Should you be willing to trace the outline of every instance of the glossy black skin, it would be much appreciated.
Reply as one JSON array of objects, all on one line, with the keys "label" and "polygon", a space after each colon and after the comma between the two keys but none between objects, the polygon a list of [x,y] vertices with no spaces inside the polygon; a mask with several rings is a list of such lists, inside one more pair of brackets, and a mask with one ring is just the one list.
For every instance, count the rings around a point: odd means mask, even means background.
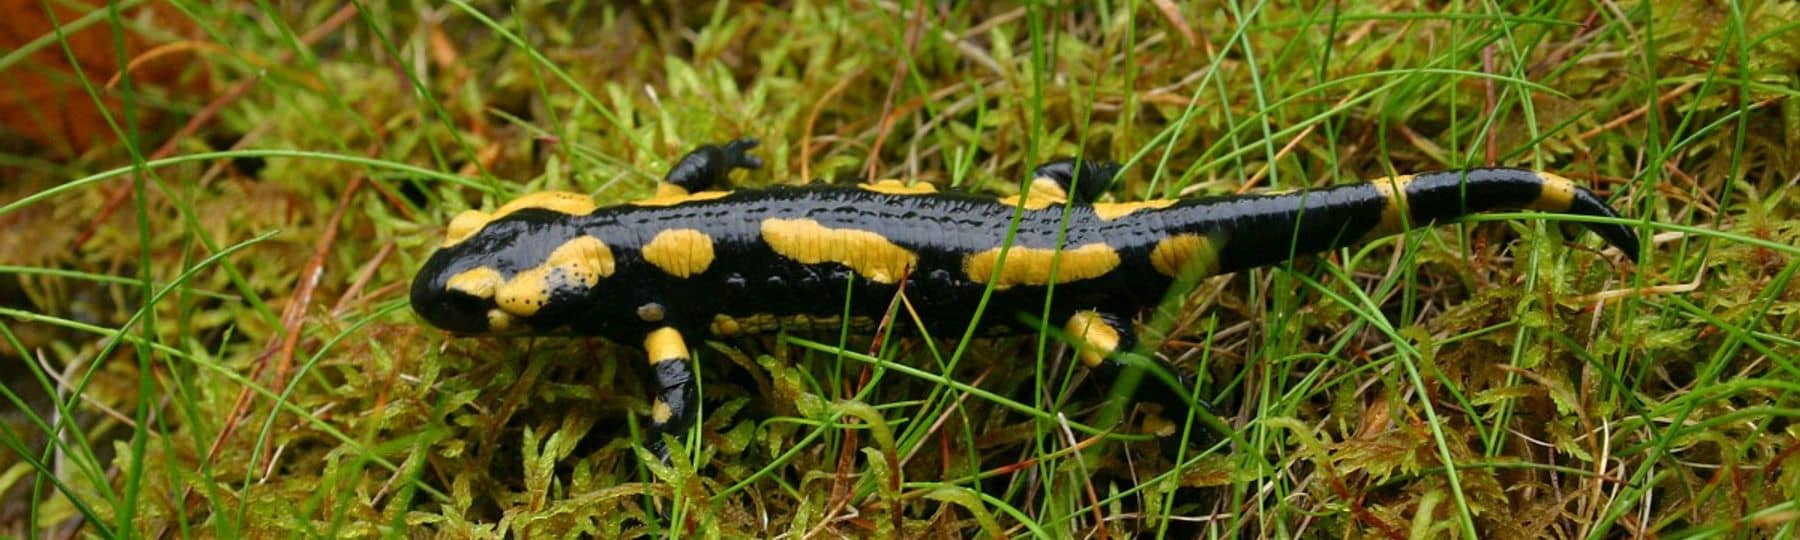
[{"label": "glossy black skin", "polygon": [[[1172,281],[1150,267],[1148,255],[1159,240],[1178,233],[1200,233],[1222,241],[1220,268],[1223,273],[1262,266],[1355,243],[1379,222],[1387,199],[1368,183],[1298,193],[1183,200],[1166,209],[1141,211],[1110,221],[1099,219],[1087,204],[1069,206],[1065,231],[1063,206],[1021,212],[990,197],[958,193],[893,195],[840,186],[781,187],[733,192],[723,198],[664,207],[615,206],[580,217],[529,208],[502,219],[469,240],[433,255],[421,271],[414,292],[415,305],[432,324],[461,333],[484,332],[486,305],[477,309],[431,308],[445,278],[475,265],[490,265],[508,274],[529,267],[570,238],[586,233],[602,239],[614,250],[618,272],[589,291],[567,291],[526,321],[538,333],[597,335],[632,344],[655,326],[704,330],[717,313],[740,317],[756,314],[832,316],[843,314],[848,301],[851,314],[881,318],[898,287],[857,278],[845,265],[801,264],[773,252],[760,238],[761,221],[770,218],[812,218],[827,227],[873,231],[918,254],[919,264],[903,283],[909,298],[934,336],[961,335],[987,285],[969,280],[963,270],[964,256],[1002,245],[1016,213],[1019,218],[1014,247],[1054,248],[1061,234],[1065,247],[1104,242],[1120,252],[1121,266],[1099,278],[1057,285],[1049,321],[1056,323],[1078,308],[1133,314],[1158,302]],[[1468,170],[1466,186],[1457,172],[1420,175],[1408,187],[1412,224],[1422,226],[1480,211],[1517,208],[1536,200],[1539,187],[1528,173],[1507,169]],[[698,229],[715,240],[716,261],[702,274],[684,278],[671,276],[645,262],[637,253],[657,232],[672,228]],[[980,325],[983,335],[1036,332],[1013,315],[1042,313],[1047,287],[1018,286],[994,292]],[[1590,224],[1611,243],[1635,258],[1636,235],[1620,225]],[[1581,192],[1571,213],[1613,217],[1614,213],[1591,194]],[[655,302],[667,308],[668,317],[657,325],[638,320],[637,308]]]},{"label": "glossy black skin", "polygon": [[[1176,217],[1168,220],[1174,230],[1222,231],[1228,239],[1221,257],[1223,273],[1278,263],[1300,255],[1330,250],[1356,243],[1379,223],[1387,198],[1372,184],[1364,183],[1279,195],[1257,195],[1198,199],[1181,203]],[[1480,168],[1461,171],[1441,171],[1415,175],[1406,190],[1409,228],[1423,228],[1472,214],[1490,211],[1521,209],[1538,200],[1543,186],[1533,171],[1505,168]],[[1629,227],[1614,224],[1582,223],[1634,261],[1638,258],[1638,239]],[[1588,190],[1577,188],[1566,214],[1618,218],[1614,210]]]},{"label": "glossy black skin", "polygon": [[[1186,199],[1164,209],[1145,209],[1110,221],[1099,218],[1087,203],[1117,168],[1104,162],[1055,162],[1036,171],[1066,184],[1080,171],[1074,204],[1024,211],[987,196],[958,193],[895,195],[842,186],[781,187],[733,192],[721,198],[663,207],[620,205],[576,217],[542,209],[522,210],[499,220],[462,243],[435,253],[418,273],[412,292],[414,309],[436,326],[467,335],[485,332],[487,304],[444,289],[446,277],[483,264],[508,274],[533,266],[568,239],[587,233],[610,245],[618,270],[590,289],[558,291],[537,314],[523,319],[533,333],[603,336],[623,344],[640,344],[648,332],[661,327],[677,328],[693,348],[717,314],[739,317],[755,314],[837,316],[846,313],[881,320],[900,286],[858,278],[852,270],[836,263],[802,264],[774,252],[761,240],[762,221],[772,218],[810,218],[827,227],[873,231],[918,255],[918,266],[905,276],[904,292],[933,337],[956,338],[973,322],[983,335],[1034,333],[1049,287],[1019,286],[993,292],[981,320],[971,320],[987,284],[968,280],[962,265],[967,255],[1003,245],[1016,218],[1013,246],[1044,248],[1104,243],[1115,248],[1123,262],[1101,277],[1057,285],[1043,326],[1056,327],[1077,310],[1098,310],[1130,343],[1130,316],[1160,302],[1173,279],[1153,269],[1148,257],[1157,242],[1174,234],[1197,233],[1219,242],[1218,271],[1227,272],[1267,265],[1355,243],[1376,227],[1389,203],[1382,191],[1367,183],[1285,194]],[[1520,208],[1540,199],[1541,183],[1535,173],[1511,168],[1420,174],[1406,187],[1411,227],[1419,227],[1481,211]],[[684,278],[669,275],[643,260],[638,250],[659,232],[673,228],[697,229],[714,239],[715,260],[704,273]],[[692,192],[719,185],[729,170],[758,165],[743,153],[755,143],[740,142],[697,150],[672,171],[670,181]],[[676,408],[676,420],[653,427],[652,434],[680,433],[691,419],[692,390],[686,362],[658,364],[659,396]],[[1635,260],[1638,241],[1630,229],[1611,224],[1585,224]],[[1578,189],[1568,213],[1611,217],[1617,214],[1590,193]],[[641,306],[654,303],[665,308],[663,319],[649,323],[638,316]],[[661,455],[660,439],[651,445]]]}]

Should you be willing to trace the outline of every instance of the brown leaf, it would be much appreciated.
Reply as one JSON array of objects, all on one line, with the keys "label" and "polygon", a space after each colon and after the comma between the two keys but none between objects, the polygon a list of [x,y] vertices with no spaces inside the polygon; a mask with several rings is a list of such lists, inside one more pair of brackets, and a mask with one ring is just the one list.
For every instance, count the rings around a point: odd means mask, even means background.
[{"label": "brown leaf", "polygon": [[[0,76],[0,126],[33,140],[57,154],[75,155],[94,145],[114,138],[102,110],[84,88],[76,68],[92,87],[100,88],[117,75],[121,64],[112,27],[105,19],[72,32],[65,31],[68,52],[55,40],[56,25],[68,25],[90,13],[62,3],[49,3],[55,17],[37,0],[0,0],[0,29],[0,50],[14,51],[47,36],[51,41],[9,67]],[[150,3],[124,11],[119,16],[125,20],[124,48],[127,61],[162,43],[132,30],[137,24],[148,24],[177,35],[189,34],[193,27],[176,9],[165,3]],[[188,67],[203,65],[182,54],[147,62],[131,71],[135,86],[195,87],[203,78],[193,76],[185,86],[181,81]],[[124,111],[121,88],[99,90],[106,114],[119,115]],[[142,107],[140,124],[153,122],[158,111]]]}]

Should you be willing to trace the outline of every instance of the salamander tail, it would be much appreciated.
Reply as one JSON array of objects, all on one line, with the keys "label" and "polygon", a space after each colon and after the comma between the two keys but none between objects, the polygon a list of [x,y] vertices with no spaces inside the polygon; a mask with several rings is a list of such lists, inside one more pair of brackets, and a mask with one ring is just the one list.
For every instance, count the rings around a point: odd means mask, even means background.
[{"label": "salamander tail", "polygon": [[[1543,185],[1541,198],[1532,208],[1574,215],[1614,218],[1621,218],[1613,208],[1590,191],[1574,184],[1571,180],[1554,174],[1540,172],[1536,173]],[[1624,255],[1635,263],[1640,261],[1639,238],[1626,224],[1586,222],[1581,224],[1600,236],[1609,244],[1619,249]]]}]

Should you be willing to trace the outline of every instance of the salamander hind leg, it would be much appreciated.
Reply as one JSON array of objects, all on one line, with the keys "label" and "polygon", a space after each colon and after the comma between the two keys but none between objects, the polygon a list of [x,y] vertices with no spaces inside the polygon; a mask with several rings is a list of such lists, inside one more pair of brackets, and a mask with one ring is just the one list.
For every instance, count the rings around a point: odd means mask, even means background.
[{"label": "salamander hind leg", "polygon": [[686,154],[670,170],[658,190],[657,196],[680,196],[710,189],[721,189],[727,186],[730,172],[735,169],[756,169],[764,165],[760,159],[748,153],[760,143],[756,138],[742,138],[727,143],[702,145]]},{"label": "salamander hind leg", "polygon": [[699,401],[690,362],[690,355],[683,334],[671,326],[651,331],[646,337],[644,346],[653,372],[653,399],[646,447],[661,461],[666,463],[671,455],[664,434],[671,435],[678,440],[685,436],[698,413]]},{"label": "salamander hind leg", "polygon": [[1044,163],[1034,169],[1031,181],[1022,193],[1001,198],[1000,203],[1021,207],[1028,210],[1041,210],[1071,203],[1083,205],[1092,204],[1107,187],[1121,167],[1116,163],[1083,159],[1063,158]]},{"label": "salamander hind leg", "polygon": [[1063,158],[1044,163],[1033,170],[1033,192],[1054,186],[1056,191],[1066,198],[1080,204],[1089,204],[1095,201],[1110,185],[1121,169],[1121,165],[1115,162],[1088,159]]}]

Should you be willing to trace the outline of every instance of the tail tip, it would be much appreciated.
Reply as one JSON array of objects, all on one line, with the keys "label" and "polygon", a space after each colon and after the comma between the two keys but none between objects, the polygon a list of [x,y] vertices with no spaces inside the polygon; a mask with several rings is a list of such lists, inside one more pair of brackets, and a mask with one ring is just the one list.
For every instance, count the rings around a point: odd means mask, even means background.
[{"label": "tail tip", "polygon": [[[1599,235],[1610,245],[1617,249],[1628,259],[1635,264],[1641,262],[1640,241],[1638,235],[1627,225],[1620,223],[1601,223],[1587,222],[1585,226]],[[1618,219],[1622,218],[1612,207],[1585,188],[1575,187],[1570,212],[1574,214]]]}]

